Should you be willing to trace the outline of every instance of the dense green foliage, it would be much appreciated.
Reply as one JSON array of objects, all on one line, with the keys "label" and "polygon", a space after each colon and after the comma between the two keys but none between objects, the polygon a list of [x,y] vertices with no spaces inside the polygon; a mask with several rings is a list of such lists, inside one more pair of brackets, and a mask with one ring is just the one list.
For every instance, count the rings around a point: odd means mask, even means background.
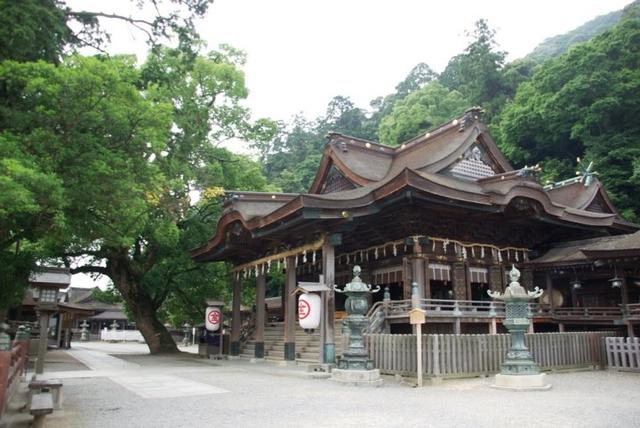
[{"label": "dense green foliage", "polygon": [[8,59],[19,61],[30,61],[43,60],[56,63],[61,60],[64,52],[87,46],[102,51],[110,38],[110,34],[104,30],[103,21],[121,21],[129,24],[133,32],[140,32],[146,37],[149,45],[155,48],[171,37],[177,37],[181,48],[192,50],[194,42],[197,38],[194,26],[194,19],[205,14],[212,0],[130,0],[131,4],[141,11],[146,8],[155,11],[151,16],[132,16],[128,14],[108,13],[83,9],[74,11],[64,0],[0,0],[0,61]]},{"label": "dense green foliage", "polygon": [[575,47],[560,57],[543,64],[529,81],[522,84],[513,103],[506,107],[498,128],[502,148],[518,164],[542,161],[546,165],[547,175],[556,178],[571,176],[575,158],[581,156],[593,161],[614,202],[630,220],[640,220],[640,202],[634,196],[639,181],[637,172],[640,161],[640,100],[637,95],[640,91],[640,20],[630,16],[609,31],[589,42]]},{"label": "dense green foliage", "polygon": [[449,90],[437,81],[433,81],[413,92],[395,104],[392,112],[381,120],[379,127],[379,139],[381,143],[393,146],[399,145],[403,142],[436,126],[447,121],[451,118],[461,114],[468,108],[469,103],[459,91]]}]

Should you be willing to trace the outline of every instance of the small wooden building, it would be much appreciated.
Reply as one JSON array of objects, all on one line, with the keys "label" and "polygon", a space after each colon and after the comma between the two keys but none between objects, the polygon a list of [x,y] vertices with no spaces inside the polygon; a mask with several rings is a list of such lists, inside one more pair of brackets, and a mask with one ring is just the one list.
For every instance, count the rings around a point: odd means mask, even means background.
[{"label": "small wooden building", "polygon": [[[553,314],[559,309],[574,310],[592,303],[618,309],[618,319],[595,320],[604,325],[625,324],[619,304],[637,303],[637,291],[630,292],[627,285],[612,289],[607,281],[615,271],[623,275],[615,259],[599,259],[601,266],[590,271],[594,259],[589,259],[580,267],[547,257],[569,242],[586,240],[594,244],[635,232],[640,227],[623,219],[611,203],[601,183],[590,174],[545,187],[536,180],[534,167],[515,170],[498,148],[480,118],[480,109],[475,109],[395,148],[336,133],[330,133],[316,177],[307,194],[278,193],[228,192],[222,216],[213,235],[206,245],[192,251],[192,257],[199,262],[227,261],[233,264],[234,314],[239,314],[242,281],[255,278],[256,296],[255,333],[244,334],[239,315],[233,318],[231,353],[241,353],[241,338],[250,337],[256,358],[265,357],[265,277],[276,269],[286,271],[283,295],[283,358],[296,359],[296,296],[291,292],[299,281],[316,281],[343,286],[350,278],[353,265],[361,265],[365,281],[386,287],[391,300],[384,303],[382,293],[373,296],[371,318],[384,320],[375,324],[390,332],[410,331],[408,316],[411,283],[417,283],[423,309],[427,310],[427,332],[495,332],[500,326],[501,308],[489,300],[487,289],[502,290],[506,284],[506,269],[513,263],[523,270],[523,285],[545,287],[556,299],[533,307],[537,328],[555,330],[585,323],[587,319],[560,319]],[[335,355],[336,331],[333,321],[340,316],[343,300],[332,292],[323,292],[324,314],[319,336],[321,360],[332,361]],[[574,276],[590,281],[579,291],[571,286]]]}]

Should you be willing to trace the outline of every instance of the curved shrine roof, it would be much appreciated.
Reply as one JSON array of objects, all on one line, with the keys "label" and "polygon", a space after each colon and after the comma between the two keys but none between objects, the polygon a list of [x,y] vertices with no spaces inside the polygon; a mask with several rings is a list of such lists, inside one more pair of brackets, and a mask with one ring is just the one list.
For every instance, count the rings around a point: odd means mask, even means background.
[{"label": "curved shrine roof", "polygon": [[[609,228],[620,233],[637,230],[638,226],[621,219],[610,202],[601,184],[596,180],[589,186],[573,182],[550,189],[544,188],[524,170],[515,170],[501,153],[481,122],[477,109],[471,109],[462,116],[395,148],[340,134],[330,134],[318,172],[309,193],[298,194],[286,193],[231,192],[227,200],[215,234],[206,245],[192,251],[191,255],[197,260],[217,260],[223,257],[225,236],[228,230],[238,224],[252,234],[268,226],[284,223],[307,210],[322,211],[322,218],[340,218],[344,211],[366,207],[404,189],[410,189],[444,200],[453,200],[473,206],[504,210],[516,197],[535,201],[539,214],[553,218],[563,223]],[[356,188],[328,193],[322,193],[327,175],[332,167],[336,168],[343,178]],[[482,164],[484,169],[468,169],[467,176],[457,176],[454,165],[467,159],[473,160],[467,165]],[[492,171],[493,175],[473,177],[474,171]],[[588,209],[598,197],[600,209]],[[218,247],[217,256],[211,254]]]}]

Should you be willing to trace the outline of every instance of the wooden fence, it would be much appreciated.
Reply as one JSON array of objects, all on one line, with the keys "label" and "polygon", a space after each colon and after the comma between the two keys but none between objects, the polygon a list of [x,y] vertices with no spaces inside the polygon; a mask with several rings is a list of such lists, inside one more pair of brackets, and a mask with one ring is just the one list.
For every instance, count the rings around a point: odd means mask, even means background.
[{"label": "wooden fence", "polygon": [[606,342],[607,364],[609,368],[619,370],[640,372],[640,339],[636,338],[606,337]]},{"label": "wooden fence", "polygon": [[6,408],[16,389],[20,379],[20,376],[26,368],[28,347],[29,345],[28,341],[14,341],[11,350],[5,351],[0,351],[0,419]]},{"label": "wooden fence", "polygon": [[[426,376],[441,377],[468,377],[498,372],[510,346],[510,338],[509,334],[489,335],[422,335],[422,366]],[[605,367],[606,361],[604,337],[616,335],[612,332],[571,332],[569,333],[539,333],[526,335],[527,344],[533,355],[536,362],[544,369],[554,369],[588,367]],[[365,336],[365,343],[375,367],[388,374],[415,374],[417,369],[416,342],[416,335],[373,334]]]}]

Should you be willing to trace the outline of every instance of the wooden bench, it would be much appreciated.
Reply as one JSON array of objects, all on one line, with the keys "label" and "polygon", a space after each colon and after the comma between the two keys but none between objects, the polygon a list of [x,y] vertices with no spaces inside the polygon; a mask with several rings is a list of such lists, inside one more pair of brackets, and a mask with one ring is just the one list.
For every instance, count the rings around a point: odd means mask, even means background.
[{"label": "wooden bench", "polygon": [[44,428],[44,420],[45,416],[53,412],[53,397],[51,393],[47,392],[43,392],[32,395],[29,410],[30,414],[34,416],[34,420],[33,425],[34,428]]},{"label": "wooden bench", "polygon": [[59,380],[31,380],[28,385],[29,389],[28,398],[27,404],[31,403],[31,399],[35,393],[50,392],[52,395],[55,410],[61,409],[62,405],[62,389],[63,383]]}]

